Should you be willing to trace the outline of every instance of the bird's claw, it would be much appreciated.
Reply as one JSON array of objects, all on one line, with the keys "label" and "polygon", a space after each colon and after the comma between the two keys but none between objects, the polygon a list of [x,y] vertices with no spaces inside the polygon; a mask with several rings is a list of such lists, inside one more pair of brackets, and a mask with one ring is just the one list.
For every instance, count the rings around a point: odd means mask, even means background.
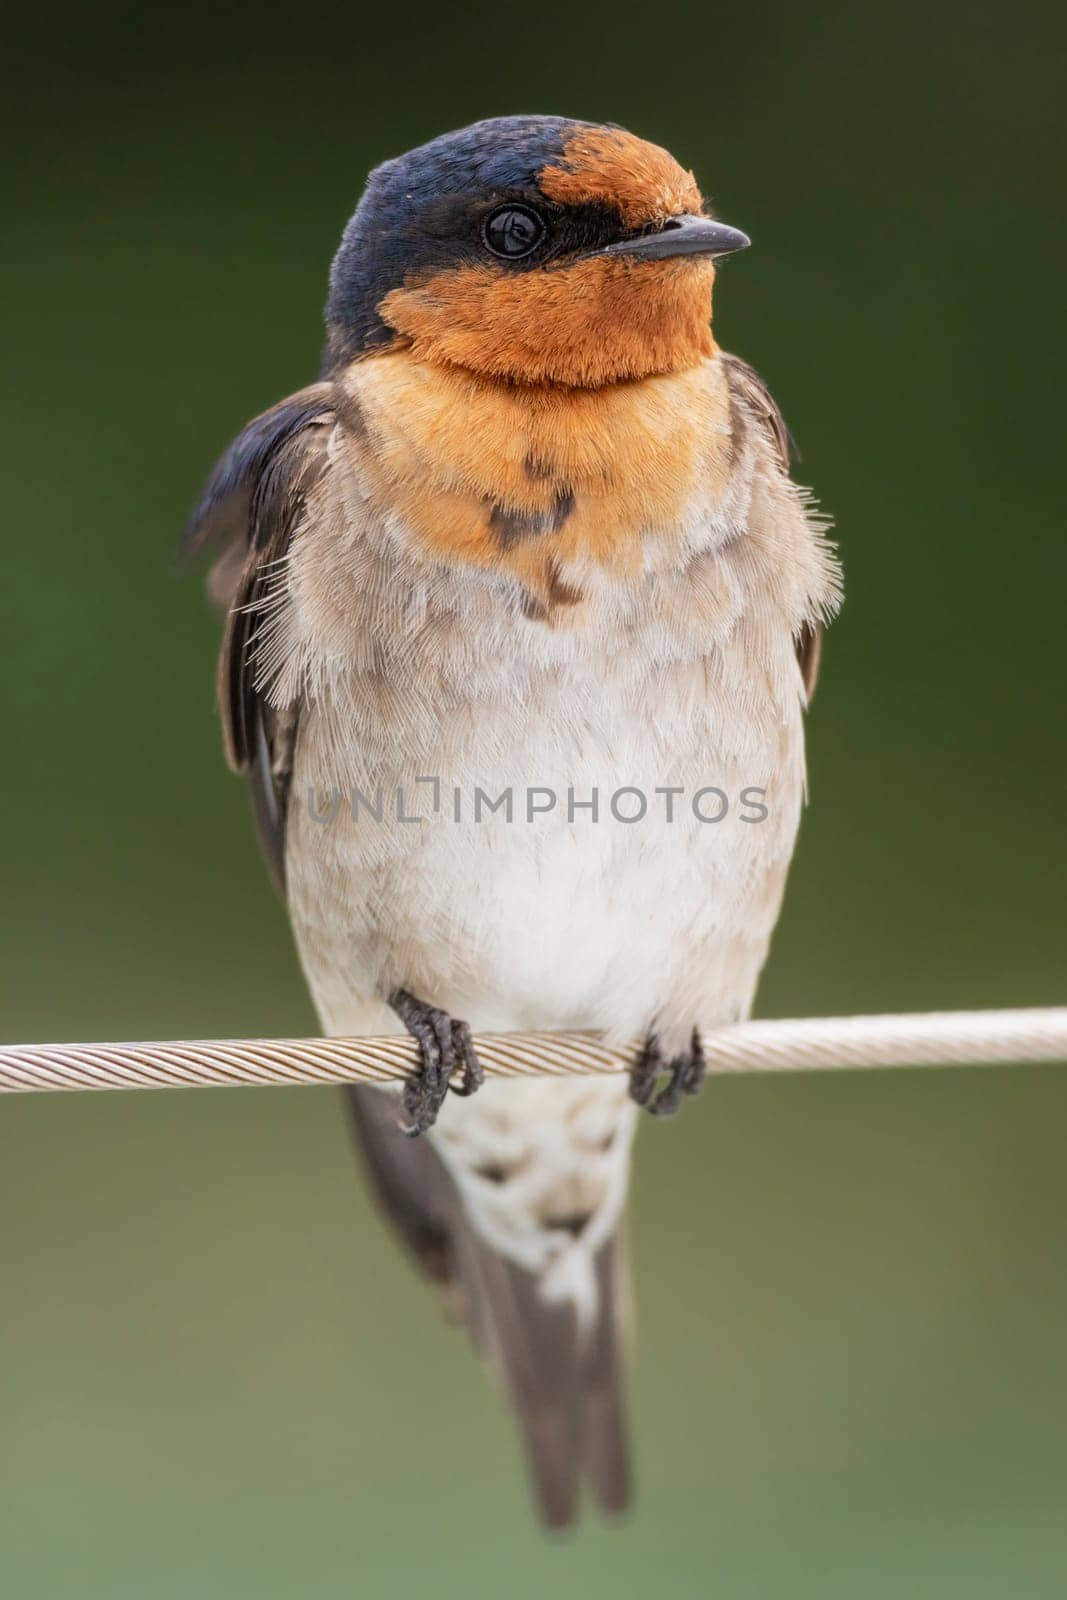
[{"label": "bird's claw", "polygon": [[[684,1096],[698,1093],[705,1075],[706,1061],[698,1030],[694,1029],[689,1049],[677,1055],[668,1063],[662,1053],[654,1034],[647,1038],[636,1062],[630,1072],[630,1096],[638,1105],[657,1116],[671,1116],[678,1112]],[[666,1085],[656,1094],[657,1081],[664,1072],[668,1075]]]},{"label": "bird's claw", "polygon": [[[389,1003],[420,1048],[420,1066],[405,1080],[402,1099],[404,1114],[400,1123],[401,1131],[414,1138],[433,1126],[450,1087],[460,1096],[472,1095],[485,1079],[474,1048],[468,1023],[453,1018],[446,1012],[425,1003],[405,990],[396,990],[390,995]],[[454,1086],[449,1083],[456,1066],[462,1067],[462,1080]]]}]

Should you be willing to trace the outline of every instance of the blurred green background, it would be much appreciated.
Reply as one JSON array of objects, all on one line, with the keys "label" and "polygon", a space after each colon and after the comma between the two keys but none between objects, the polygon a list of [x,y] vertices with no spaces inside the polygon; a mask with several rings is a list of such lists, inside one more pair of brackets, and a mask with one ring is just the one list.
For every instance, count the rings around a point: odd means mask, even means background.
[{"label": "blurred green background", "polygon": [[[811,725],[812,804],[760,1007],[764,1015],[1065,1001],[1064,710],[1062,12],[1050,6],[690,4],[391,9],[178,8],[51,6],[26,12],[6,47],[2,117],[12,183],[4,249],[4,749],[2,1036],[11,1040],[301,1033],[314,1027],[282,915],[259,863],[240,785],[224,771],[212,701],[216,630],[198,580],[169,570],[178,530],[208,465],[245,418],[315,374],[326,266],[368,166],[438,132],[487,114],[537,109],[621,122],[673,148],[757,247],[721,274],[718,335],[763,370],[801,441],[801,471],[837,519],[849,586]],[[640,1332],[631,1387],[641,1498],[629,1522],[550,1543],[534,1529],[503,1404],[372,1216],[331,1090],[8,1099],[0,1108],[0,1588],[19,1600],[333,1600],[349,1596],[722,1596],[722,1600],[1061,1597],[1067,1587],[1067,1069],[1020,1069],[715,1083],[678,1124],[642,1128],[631,1211]]]}]

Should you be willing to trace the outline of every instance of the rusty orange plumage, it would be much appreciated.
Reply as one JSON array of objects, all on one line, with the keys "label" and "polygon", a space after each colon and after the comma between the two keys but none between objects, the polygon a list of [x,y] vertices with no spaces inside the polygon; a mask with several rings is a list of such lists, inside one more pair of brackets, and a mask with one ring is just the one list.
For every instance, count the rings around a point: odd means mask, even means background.
[{"label": "rusty orange plumage", "polygon": [[565,141],[561,159],[541,169],[538,187],[549,198],[565,205],[594,201],[617,207],[626,228],[653,227],[678,214],[703,212],[703,199],[693,173],[684,169],[669,152],[622,129],[583,127]]}]

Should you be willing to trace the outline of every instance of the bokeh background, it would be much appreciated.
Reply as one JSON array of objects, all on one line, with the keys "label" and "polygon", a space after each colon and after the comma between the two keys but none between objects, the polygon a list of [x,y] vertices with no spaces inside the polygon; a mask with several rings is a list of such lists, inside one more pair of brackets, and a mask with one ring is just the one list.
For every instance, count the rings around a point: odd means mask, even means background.
[{"label": "bokeh background", "polygon": [[[717,301],[720,340],[763,370],[801,441],[804,475],[837,519],[849,586],[811,723],[812,803],[760,1007],[764,1015],[1065,1001],[1064,704],[1062,13],[1037,6],[687,3],[390,8],[65,5],[24,9],[5,56],[4,391],[2,1037],[11,1040],[301,1033],[314,1027],[281,911],[259,864],[240,785],[224,771],[212,703],[216,630],[197,577],[171,570],[174,541],[204,471],[243,419],[314,375],[327,261],[370,165],[448,127],[501,111],[544,110],[622,122],[676,150],[757,246],[722,272]],[[631,1389],[641,1497],[630,1521],[551,1543],[533,1528],[509,1422],[483,1372],[383,1233],[359,1184],[333,1090],[9,1099],[0,1109],[0,1588],[21,1600],[265,1600],[573,1594],[754,1600],[1061,1597],[1067,1585],[1067,1069],[1019,1069],[714,1083],[677,1124],[642,1128],[631,1211],[640,1333]]]}]

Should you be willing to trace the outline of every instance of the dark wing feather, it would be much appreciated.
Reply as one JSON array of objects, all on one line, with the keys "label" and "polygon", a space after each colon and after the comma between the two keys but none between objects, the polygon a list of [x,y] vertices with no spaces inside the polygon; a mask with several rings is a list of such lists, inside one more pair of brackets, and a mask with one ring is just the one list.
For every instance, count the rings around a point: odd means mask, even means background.
[{"label": "dark wing feather", "polygon": [[[740,399],[748,412],[764,430],[774,447],[783,471],[788,474],[792,463],[799,455],[795,440],[777,404],[766,385],[755,369],[738,357],[724,353],[722,357],[726,370],[731,395]],[[823,629],[819,622],[806,625],[797,639],[797,653],[808,703],[810,704],[817,682],[821,657]]]},{"label": "dark wing feather", "polygon": [[771,438],[784,471],[788,473],[793,461],[800,457],[796,442],[777,404],[764,381],[752,366],[740,358],[723,352],[722,357],[731,394],[740,397]]},{"label": "dark wing feather", "polygon": [[252,419],[230,445],[215,466],[185,527],[181,547],[181,556],[193,556],[236,543],[244,550],[252,537],[253,503],[272,461],[287,442],[332,411],[333,385],[322,381],[297,392]]},{"label": "dark wing feather", "polygon": [[184,535],[183,554],[196,554],[209,548],[222,549],[208,583],[214,599],[228,608],[216,683],[227,757],[233,769],[248,773],[251,803],[260,841],[271,874],[283,898],[285,817],[297,714],[296,708],[280,711],[268,705],[256,689],[254,666],[255,644],[276,564],[284,559],[303,510],[307,492],[325,467],[325,443],[334,420],[331,384],[319,383],[297,393],[251,421],[224,454],[211,475]]},{"label": "dark wing feather", "polygon": [[370,1176],[373,1197],[386,1220],[391,1223],[428,1276],[442,1287],[450,1284],[454,1271],[447,1219],[459,1204],[454,1185],[434,1149],[425,1138],[412,1139],[399,1132],[396,1099],[377,1089],[350,1084],[343,1087],[352,1133]]},{"label": "dark wing feather", "polygon": [[797,640],[797,656],[801,671],[807,702],[810,705],[817,684],[821,660],[824,629],[821,623],[814,622],[806,625],[802,630]]}]

